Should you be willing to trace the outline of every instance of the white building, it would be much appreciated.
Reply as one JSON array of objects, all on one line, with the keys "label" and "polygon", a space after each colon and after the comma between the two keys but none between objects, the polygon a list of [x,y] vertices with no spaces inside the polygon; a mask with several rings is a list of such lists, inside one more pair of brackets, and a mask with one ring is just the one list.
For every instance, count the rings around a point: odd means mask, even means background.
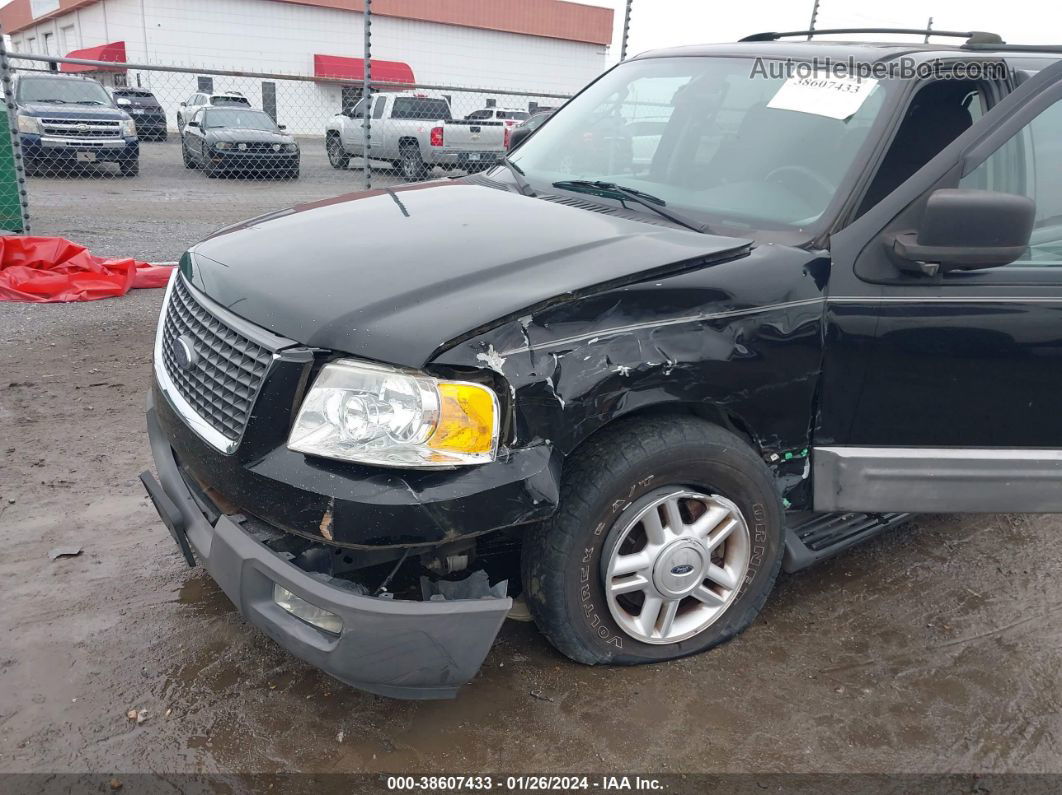
[{"label": "white building", "polygon": [[[358,92],[363,70],[363,0],[15,0],[0,10],[0,23],[10,36],[13,52],[188,68],[188,73],[83,69],[109,86],[124,84],[149,87],[167,110],[172,127],[178,103],[198,91],[241,90],[255,105],[274,112],[279,122],[296,132],[321,133],[325,121]],[[572,94],[603,70],[612,36],[613,11],[560,0],[373,0],[372,35],[373,80],[520,91],[520,96],[441,91],[450,96],[457,117],[483,106],[522,107],[559,104],[547,94]],[[196,72],[210,69],[311,76],[311,81],[215,76]],[[31,65],[16,59],[16,68]]]}]

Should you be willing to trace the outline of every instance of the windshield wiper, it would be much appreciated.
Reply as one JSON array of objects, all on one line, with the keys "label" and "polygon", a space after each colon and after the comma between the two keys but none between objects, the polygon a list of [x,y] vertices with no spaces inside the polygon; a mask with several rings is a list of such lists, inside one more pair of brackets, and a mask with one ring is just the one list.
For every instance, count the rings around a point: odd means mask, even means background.
[{"label": "windshield wiper", "polygon": [[528,196],[534,197],[536,194],[525,178],[523,170],[509,159],[507,154],[500,160],[511,172],[521,194]]},{"label": "windshield wiper", "polygon": [[73,104],[85,104],[102,105],[109,104],[98,100],[85,99],[83,100],[79,100],[74,102]]},{"label": "windshield wiper", "polygon": [[26,100],[29,102],[36,102],[44,104],[67,104],[67,101],[62,99],[39,99],[35,100]]},{"label": "windshield wiper", "polygon": [[609,195],[622,201],[626,199],[642,205],[668,220],[674,223],[694,231],[705,234],[709,233],[707,226],[698,223],[672,211],[661,209],[667,205],[664,200],[649,193],[619,185],[611,182],[596,180],[569,180],[553,182],[553,187],[561,189],[600,195]]}]

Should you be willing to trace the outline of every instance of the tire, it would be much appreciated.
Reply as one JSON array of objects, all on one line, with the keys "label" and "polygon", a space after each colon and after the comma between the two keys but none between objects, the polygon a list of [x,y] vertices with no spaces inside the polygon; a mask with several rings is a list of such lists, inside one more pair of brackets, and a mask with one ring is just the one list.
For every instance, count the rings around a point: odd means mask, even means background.
[{"label": "tire", "polygon": [[418,145],[407,145],[401,149],[400,172],[404,179],[409,182],[414,182],[421,181],[427,178],[428,174],[428,169],[422,158]]},{"label": "tire", "polygon": [[42,175],[42,169],[39,162],[30,158],[25,158],[24,163],[24,169],[26,177],[36,177]]},{"label": "tire", "polygon": [[350,155],[343,149],[341,141],[338,135],[333,134],[329,134],[326,139],[326,149],[329,161],[333,168],[339,170],[346,170],[349,165]]},{"label": "tire", "polygon": [[[754,620],[772,588],[783,557],[783,510],[771,475],[756,453],[735,434],[697,418],[671,416],[623,421],[591,438],[566,464],[557,514],[528,532],[521,555],[525,595],[536,624],[552,645],[571,659],[582,663],[632,665],[663,661],[702,652],[733,638]],[[708,520],[707,511],[733,510],[707,535],[710,540],[735,516],[742,520],[713,553],[689,548],[698,541],[669,540],[648,572],[646,589],[608,599],[604,581],[614,562],[631,543],[635,558],[654,555],[638,549],[636,534],[648,525],[630,522],[643,511],[650,518],[659,500],[675,501],[686,522],[693,527],[698,515]],[[659,598],[658,583],[679,581],[700,593],[713,589],[711,596],[676,596],[678,615],[667,637],[632,633],[631,626],[639,623],[629,600]],[[710,566],[704,554],[726,556],[724,572],[736,585],[727,590],[706,577],[709,569],[717,576],[720,569]],[[660,622],[652,622],[652,633],[662,632],[668,611],[662,608]],[[745,568],[729,562],[745,551]],[[686,500],[682,495],[694,493],[707,501]],[[636,580],[644,575],[640,572],[628,575]],[[696,631],[683,636],[684,626]]]},{"label": "tire", "polygon": [[184,165],[186,169],[195,169],[198,167],[187,148],[182,137],[181,148],[182,146],[182,157]]},{"label": "tire", "polygon": [[122,177],[135,177],[139,175],[139,160],[137,159],[119,160],[119,170]]},{"label": "tire", "polygon": [[300,175],[300,167],[294,167],[283,172],[282,178],[288,180],[295,180],[299,179]]}]

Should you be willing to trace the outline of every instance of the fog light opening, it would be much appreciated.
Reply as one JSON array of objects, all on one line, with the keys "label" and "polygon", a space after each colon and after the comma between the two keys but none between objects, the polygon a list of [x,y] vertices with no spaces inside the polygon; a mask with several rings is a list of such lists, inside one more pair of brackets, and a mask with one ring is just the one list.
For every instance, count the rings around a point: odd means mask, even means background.
[{"label": "fog light opening", "polygon": [[279,584],[274,583],[273,598],[276,604],[293,616],[325,632],[336,635],[342,634],[342,619],[337,615],[314,605],[301,598]]}]

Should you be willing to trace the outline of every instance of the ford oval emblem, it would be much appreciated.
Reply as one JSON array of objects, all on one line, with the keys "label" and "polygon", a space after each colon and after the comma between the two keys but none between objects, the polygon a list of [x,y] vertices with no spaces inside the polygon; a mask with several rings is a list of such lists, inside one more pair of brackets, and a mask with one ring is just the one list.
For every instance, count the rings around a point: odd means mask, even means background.
[{"label": "ford oval emblem", "polygon": [[198,360],[198,355],[191,339],[187,335],[183,335],[175,341],[173,348],[173,353],[176,364],[181,370],[188,371],[194,368]]},{"label": "ford oval emblem", "polygon": [[678,576],[682,576],[690,573],[694,570],[694,566],[687,564],[681,564],[673,567],[670,571],[671,574]]}]

